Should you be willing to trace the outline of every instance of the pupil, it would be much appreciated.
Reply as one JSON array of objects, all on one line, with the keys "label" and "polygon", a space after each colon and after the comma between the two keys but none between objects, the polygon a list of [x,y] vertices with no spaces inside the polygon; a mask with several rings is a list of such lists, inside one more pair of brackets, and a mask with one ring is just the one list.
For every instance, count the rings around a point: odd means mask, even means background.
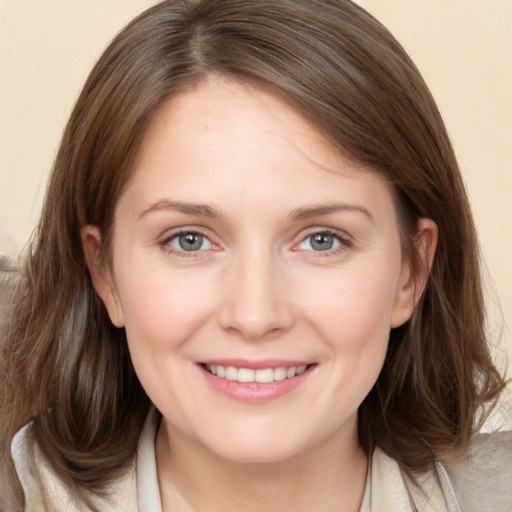
[{"label": "pupil", "polygon": [[333,236],[328,234],[322,233],[317,234],[313,235],[311,243],[312,247],[316,250],[323,251],[331,249],[333,245]]},{"label": "pupil", "polygon": [[186,251],[193,251],[198,250],[201,248],[203,240],[203,236],[199,234],[193,233],[187,233],[179,237],[179,243],[181,248]]}]

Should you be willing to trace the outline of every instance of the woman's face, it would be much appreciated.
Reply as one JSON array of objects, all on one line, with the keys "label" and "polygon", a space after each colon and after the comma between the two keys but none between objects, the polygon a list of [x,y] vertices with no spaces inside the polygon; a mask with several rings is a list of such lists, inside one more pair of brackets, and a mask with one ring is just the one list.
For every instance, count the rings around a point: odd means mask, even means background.
[{"label": "woman's face", "polygon": [[[391,188],[379,177],[344,160],[303,118],[275,97],[256,89],[213,79],[164,103],[149,127],[136,160],[133,176],[117,205],[114,228],[111,279],[94,278],[114,324],[125,327],[133,364],[146,393],[163,415],[168,430],[224,458],[239,461],[280,461],[331,439],[344,439],[356,444],[357,409],[377,379],[385,357],[390,329],[408,320],[413,306],[413,287],[408,268],[402,257],[396,215]],[[98,235],[94,227],[84,229],[84,243]]]}]

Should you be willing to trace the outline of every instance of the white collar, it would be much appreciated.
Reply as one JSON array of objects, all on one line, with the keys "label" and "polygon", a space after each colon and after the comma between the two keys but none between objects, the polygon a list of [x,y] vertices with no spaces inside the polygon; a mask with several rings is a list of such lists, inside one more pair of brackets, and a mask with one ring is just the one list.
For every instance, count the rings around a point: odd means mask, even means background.
[{"label": "white collar", "polygon": [[[439,463],[435,464],[435,469],[418,477],[419,488],[415,486],[412,482],[401,470],[397,463],[377,448],[372,456],[360,512],[410,512],[416,510],[423,512],[461,512],[452,485],[444,467]],[[12,441],[11,450],[17,473],[24,491],[27,505],[26,512],[44,511],[47,500],[56,505],[52,510],[66,512],[82,510],[72,494],[65,488],[43,456],[37,446],[31,442],[29,434],[31,423],[17,433]],[[112,490],[114,506],[100,509],[114,511],[162,512],[156,465],[155,442],[160,416],[152,409],[145,423],[139,440],[135,470],[127,474]],[[41,482],[50,495],[44,500],[41,494]]]},{"label": "white collar", "polygon": [[[443,466],[437,462],[434,470],[418,478],[420,488],[416,487],[412,481],[403,473],[396,461],[387,456],[383,451],[378,448],[374,450],[369,468],[362,503],[359,512],[411,512],[415,508],[424,512],[461,512],[450,480]],[[153,413],[148,416],[141,435],[137,456],[137,479],[138,501],[139,511],[162,512],[156,467],[155,442],[159,419],[157,414]]]},{"label": "white collar", "polygon": [[137,498],[139,511],[150,512],[162,512],[158,481],[156,464],[155,443],[158,425],[159,425],[159,417],[152,408],[143,427],[139,441],[137,453],[136,473],[137,487]]}]

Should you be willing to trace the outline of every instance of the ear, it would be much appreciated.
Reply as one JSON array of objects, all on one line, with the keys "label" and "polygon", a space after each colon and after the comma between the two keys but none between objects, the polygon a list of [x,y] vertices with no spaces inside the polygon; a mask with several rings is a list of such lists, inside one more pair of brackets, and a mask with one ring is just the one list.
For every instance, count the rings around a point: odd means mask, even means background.
[{"label": "ear", "polygon": [[409,320],[424,291],[433,263],[438,241],[438,228],[436,224],[433,220],[426,218],[420,218],[417,224],[417,233],[414,242],[414,249],[417,254],[420,268],[416,269],[411,268],[411,262],[405,260],[403,263],[392,312],[391,325],[392,328],[400,326]]},{"label": "ear", "polygon": [[81,239],[86,262],[95,290],[105,305],[111,321],[117,327],[124,327],[124,319],[120,302],[115,285],[102,257],[101,252],[101,234],[98,227],[90,225],[86,225],[81,230]]}]

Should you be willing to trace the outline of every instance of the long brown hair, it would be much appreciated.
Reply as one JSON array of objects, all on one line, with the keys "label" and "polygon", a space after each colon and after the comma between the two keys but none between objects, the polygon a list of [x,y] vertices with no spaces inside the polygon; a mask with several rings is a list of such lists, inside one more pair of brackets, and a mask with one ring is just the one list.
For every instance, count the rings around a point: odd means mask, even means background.
[{"label": "long brown hair", "polygon": [[115,205],[130,175],[131,164],[153,114],[162,102],[213,74],[266,88],[298,110],[344,153],[386,177],[394,185],[404,252],[418,272],[426,272],[423,260],[413,249],[416,222],[421,216],[435,220],[440,232],[437,253],[424,294],[410,322],[391,331],[387,357],[378,381],[359,408],[360,443],[368,452],[376,445],[398,461],[407,472],[427,470],[437,458],[462,452],[474,431],[478,409],[496,400],[505,383],[491,362],[484,327],[484,312],[477,240],[464,186],[443,121],[419,72],[399,44],[379,22],[349,0],[175,0],[160,3],[133,21],[114,39],[91,72],[68,122],[49,182],[41,219],[15,283],[3,336],[1,363],[2,466],[11,472],[2,478],[20,505],[23,500],[8,454],[10,440],[17,429],[33,419],[33,435],[56,472],[86,503],[88,492],[99,493],[131,463],[150,402],[133,371],[123,330],[113,327],[91,283],[80,242],[80,227],[90,223],[101,228],[103,256],[108,260]]}]

